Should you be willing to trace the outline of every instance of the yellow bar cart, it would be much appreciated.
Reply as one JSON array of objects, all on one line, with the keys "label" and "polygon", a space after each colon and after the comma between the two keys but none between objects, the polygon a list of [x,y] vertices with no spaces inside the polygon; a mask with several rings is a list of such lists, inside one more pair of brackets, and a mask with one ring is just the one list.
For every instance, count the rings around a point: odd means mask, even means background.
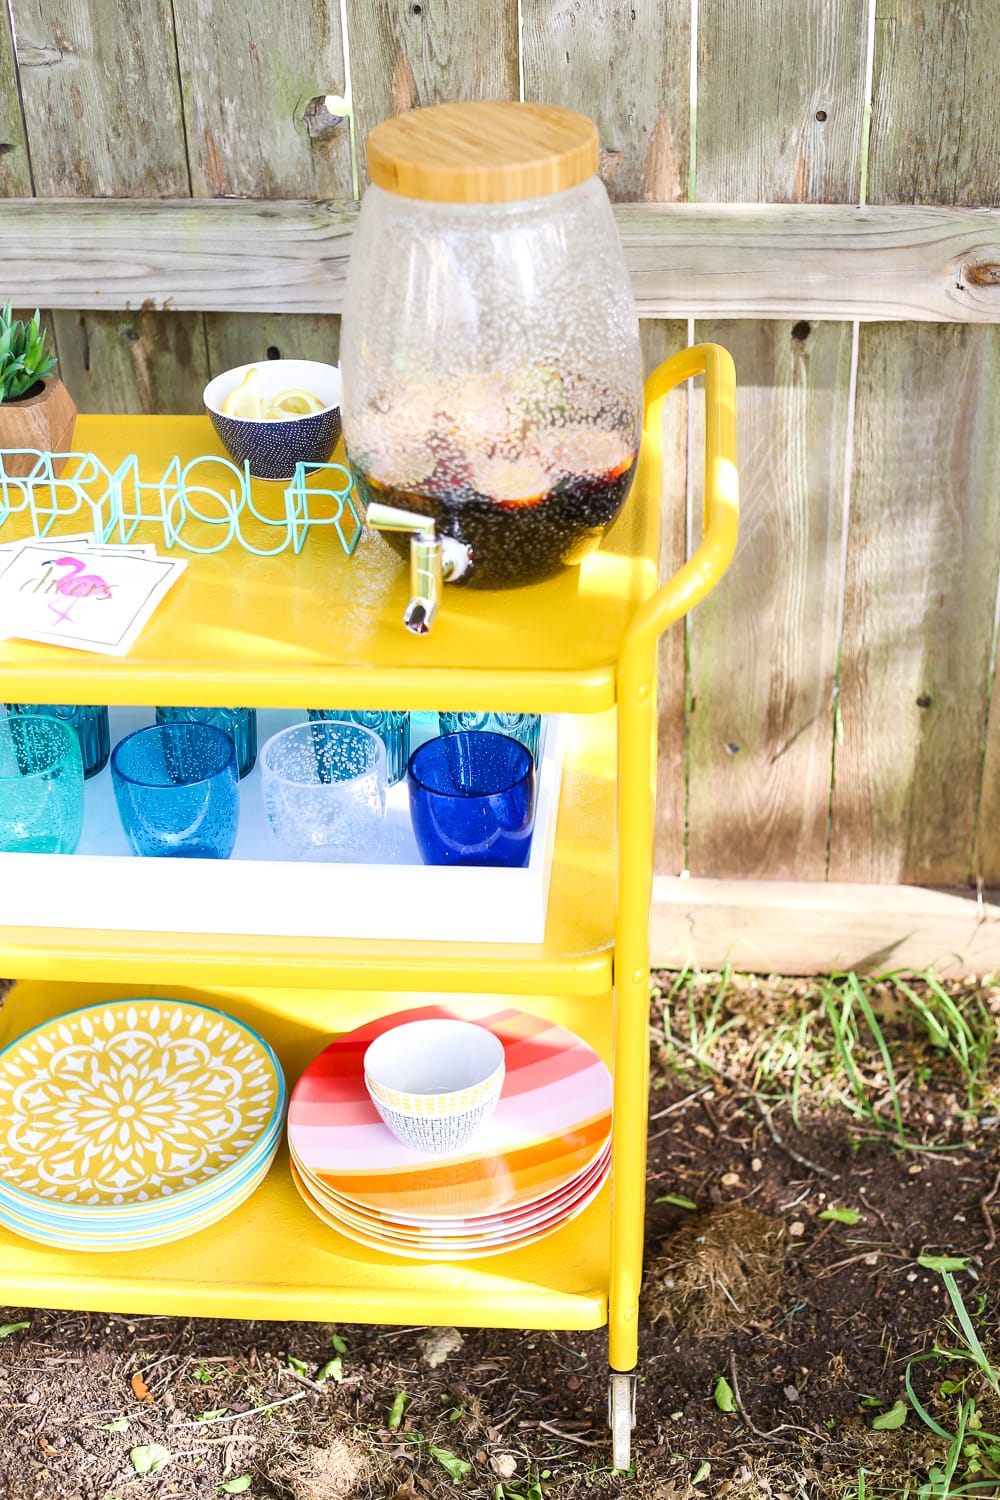
[{"label": "yellow bar cart", "polygon": [[[350,558],[312,537],[303,552],[254,560],[231,548],[191,564],[182,590],[154,617],[126,659],[92,656],[24,642],[0,642],[0,697],[6,700],[124,704],[241,702],[277,708],[324,701],[359,708],[515,710],[573,715],[558,817],[544,940],[535,944],[447,942],[213,935],[44,925],[0,926],[0,972],[19,979],[0,1016],[0,1046],[44,1020],[94,1002],[140,993],[205,1000],[245,1020],[269,1038],[292,1081],[330,1037],[431,992],[480,996],[484,1009],[498,996],[522,996],[527,1009],[573,1027],[609,1063],[614,1085],[611,1182],[583,1214],[537,1244],[467,1264],[401,1261],[343,1240],[307,1211],[280,1157],[260,1189],[227,1220],[159,1251],[86,1255],[39,1246],[0,1229],[0,1278],[7,1300],[28,1305],[165,1314],[570,1329],[608,1328],[614,1465],[628,1467],[633,1420],[643,1233],[648,1045],[648,936],[654,816],[656,640],[714,587],[734,554],[738,517],[734,370],[725,350],[702,344],[667,361],[647,381],[645,430],[633,495],[597,553],[548,583],[512,593],[449,591],[432,634],[418,640],[401,628],[406,580],[374,542]],[[702,372],[707,379],[704,538],[687,565],[661,587],[658,577],[662,405],[671,388]],[[173,454],[192,456],[213,449],[205,418],[82,417],[74,445],[112,467],[134,452],[147,473],[161,474]]]}]

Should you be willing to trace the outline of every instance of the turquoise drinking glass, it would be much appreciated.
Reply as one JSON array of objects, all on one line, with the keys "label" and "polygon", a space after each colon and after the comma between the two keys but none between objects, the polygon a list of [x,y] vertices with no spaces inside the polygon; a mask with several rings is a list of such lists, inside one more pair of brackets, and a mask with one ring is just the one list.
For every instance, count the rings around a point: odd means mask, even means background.
[{"label": "turquoise drinking glass", "polygon": [[462,731],[484,731],[501,734],[516,740],[528,749],[537,769],[540,746],[541,716],[536,714],[461,711],[463,712],[438,712],[440,734],[444,735]]},{"label": "turquoise drinking glass", "polygon": [[73,853],[80,839],[83,819],[83,762],[78,737],[71,724],[54,716],[15,714],[0,720],[0,852]]},{"label": "turquoise drinking glass", "polygon": [[377,734],[385,746],[387,761],[387,785],[391,787],[405,778],[410,748],[410,715],[408,711],[341,711],[329,709],[307,709],[308,716],[311,721],[339,721],[351,723],[367,728]]},{"label": "turquoise drinking glass", "polygon": [[231,736],[217,726],[193,721],[173,721],[136,730],[115,745],[111,758],[112,785],[120,819],[133,854],[149,857],[227,859],[233,850],[238,826],[239,798],[236,753]]},{"label": "turquoise drinking glass", "polygon": [[83,773],[86,780],[97,774],[107,765],[110,752],[110,735],[109,714],[106,706],[83,705],[37,705],[8,703],[4,705],[9,713],[19,715],[40,715],[58,718],[70,724],[76,732],[79,741],[83,763]]},{"label": "turquoise drinking glass", "polygon": [[242,780],[253,770],[257,755],[257,717],[255,709],[238,707],[222,708],[172,707],[156,707],[156,722],[160,724],[178,721],[198,722],[210,724],[229,734],[235,746],[239,776]]}]

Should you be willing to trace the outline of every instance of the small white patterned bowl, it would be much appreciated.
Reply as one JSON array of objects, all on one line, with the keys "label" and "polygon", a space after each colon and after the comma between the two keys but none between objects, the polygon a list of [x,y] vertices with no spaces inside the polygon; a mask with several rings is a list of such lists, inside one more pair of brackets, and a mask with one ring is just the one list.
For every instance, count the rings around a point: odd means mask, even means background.
[{"label": "small white patterned bowl", "polygon": [[430,1154],[452,1153],[466,1144],[492,1115],[499,1099],[505,1077],[505,1056],[502,1042],[484,1027],[472,1023],[441,1018],[414,1022],[388,1029],[371,1043],[364,1056],[364,1079],[373,1104],[386,1125],[406,1146]]},{"label": "small white patterned bowl", "polygon": [[[247,460],[252,477],[273,480],[291,480],[297,462],[325,464],[332,455],[341,431],[341,380],[339,366],[314,361],[277,359],[260,361],[224,371],[208,383],[203,392],[203,402],[217,434],[231,459],[240,466]],[[226,416],[222,409],[227,398],[241,383],[251,368],[256,368],[262,397],[272,398],[287,390],[304,389],[324,402],[324,409],[318,413],[291,417],[277,421],[256,420]]]}]

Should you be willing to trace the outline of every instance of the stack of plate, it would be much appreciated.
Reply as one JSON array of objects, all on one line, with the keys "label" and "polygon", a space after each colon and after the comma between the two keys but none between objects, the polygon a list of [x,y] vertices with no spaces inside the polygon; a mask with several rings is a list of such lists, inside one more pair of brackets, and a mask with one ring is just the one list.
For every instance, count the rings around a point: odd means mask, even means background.
[{"label": "stack of plate", "polygon": [[230,1017],[203,1006],[180,1001],[131,999],[95,1005],[44,1023],[0,1052],[0,1223],[17,1234],[46,1245],[84,1251],[134,1250],[185,1237],[223,1218],[248,1197],[264,1179],[279,1144],[285,1104],[285,1081],[274,1053],[254,1031]]},{"label": "stack of plate", "polygon": [[612,1084],[606,1065],[582,1039],[542,1018],[509,1008],[474,1018],[504,1041],[507,1074],[496,1112],[470,1143],[454,1156],[422,1155],[402,1144],[381,1121],[368,1096],[363,1077],[363,1056],[370,1041],[390,1027],[429,1017],[470,1018],[457,1006],[429,1006],[377,1019],[339,1038],[312,1062],[294,1090],[289,1109],[288,1133],[294,1181],[307,1206],[323,1221],[357,1243],[395,1256],[422,1259],[472,1259],[521,1247],[555,1231],[585,1209],[602,1188],[609,1170]]}]

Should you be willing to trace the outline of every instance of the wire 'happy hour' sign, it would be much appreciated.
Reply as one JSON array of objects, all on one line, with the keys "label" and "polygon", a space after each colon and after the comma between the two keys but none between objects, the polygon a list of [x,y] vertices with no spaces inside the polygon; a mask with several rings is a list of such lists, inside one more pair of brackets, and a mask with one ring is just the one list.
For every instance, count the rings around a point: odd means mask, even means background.
[{"label": "wire 'happy hour' sign", "polygon": [[275,497],[275,508],[269,515],[255,498],[248,463],[241,468],[219,455],[204,455],[184,463],[175,455],[157,479],[142,479],[137,454],[129,455],[113,472],[92,453],[53,453],[24,449],[6,451],[22,460],[26,454],[36,461],[28,475],[11,476],[4,465],[4,451],[0,450],[0,539],[5,522],[25,517],[35,538],[45,537],[58,521],[80,516],[89,521],[94,541],[127,543],[140,525],[150,524],[168,548],[176,546],[195,554],[212,554],[234,542],[257,556],[271,556],[288,549],[299,552],[311,527],[333,527],[347,555],[353,554],[363,527],[353,501],[351,472],[339,464],[296,464],[293,478]]}]

